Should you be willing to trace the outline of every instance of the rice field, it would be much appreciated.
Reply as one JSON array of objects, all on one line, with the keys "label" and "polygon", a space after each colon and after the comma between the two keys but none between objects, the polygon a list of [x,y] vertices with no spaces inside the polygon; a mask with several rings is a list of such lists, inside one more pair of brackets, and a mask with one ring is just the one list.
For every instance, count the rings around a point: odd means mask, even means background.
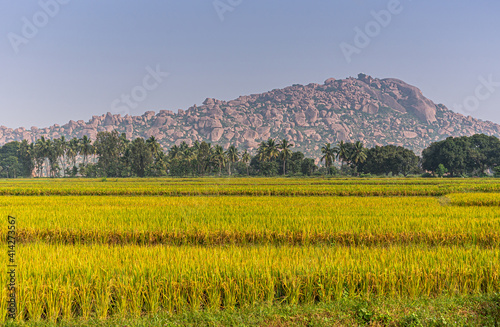
[{"label": "rice field", "polygon": [[[500,181],[492,179],[256,179],[250,178],[220,179],[47,180],[0,181],[0,215],[5,218],[0,234],[7,253],[8,215],[16,217],[17,303],[17,321],[69,321],[73,319],[107,319],[114,316],[136,317],[159,312],[214,311],[229,310],[256,305],[307,304],[339,301],[343,299],[405,298],[412,299],[494,294],[500,292],[500,193]],[[0,321],[7,321],[8,275],[1,273]],[[5,268],[9,258],[4,254]]]},{"label": "rice field", "polygon": [[[496,206],[464,206],[457,203],[458,196],[489,199],[497,194],[453,194],[448,197],[327,197],[311,196],[303,197],[263,196],[256,197],[244,196],[205,197],[113,196],[60,196],[0,197],[0,216],[16,215],[23,218],[17,222],[18,241],[22,243],[41,241],[55,245],[62,244],[157,245],[348,245],[356,246],[371,245],[419,244],[434,245],[470,245],[493,248],[498,247],[500,240],[500,217]],[[0,237],[5,240],[8,230],[0,230]]]},{"label": "rice field", "polygon": [[461,179],[457,180],[413,178],[403,179],[394,178],[378,179],[333,179],[311,178],[306,179],[288,178],[238,178],[160,179],[129,179],[68,179],[52,180],[48,179],[30,180],[6,180],[2,182],[0,189],[0,195],[35,196],[59,195],[66,196],[82,196],[86,195],[97,196],[115,195],[120,196],[205,196],[209,195],[218,196],[308,196],[439,196],[452,193],[471,192],[500,192],[500,183],[493,179]]}]

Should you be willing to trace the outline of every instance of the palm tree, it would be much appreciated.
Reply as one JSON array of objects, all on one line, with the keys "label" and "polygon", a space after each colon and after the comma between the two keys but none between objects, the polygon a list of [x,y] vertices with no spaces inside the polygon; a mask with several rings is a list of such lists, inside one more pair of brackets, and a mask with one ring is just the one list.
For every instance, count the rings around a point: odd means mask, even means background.
[{"label": "palm tree", "polygon": [[332,148],[330,143],[326,143],[321,149],[321,151],[323,155],[321,159],[321,161],[325,161],[325,164],[328,170],[328,174],[332,174],[330,168],[334,161],[335,161],[335,157],[339,150],[338,148],[334,147]]},{"label": "palm tree", "polygon": [[180,145],[179,147],[179,151],[181,151],[181,158],[184,162],[184,167],[186,172],[192,171],[192,170],[188,168],[191,167],[196,159],[197,155],[194,149],[195,148],[190,147],[184,140]]},{"label": "palm tree", "polygon": [[230,177],[231,175],[231,163],[234,163],[238,161],[239,159],[239,152],[237,148],[233,145],[231,145],[226,152],[227,157],[228,161],[228,172]]},{"label": "palm tree", "polygon": [[283,161],[283,177],[286,173],[286,161],[291,158],[292,154],[293,154],[290,148],[294,146],[294,145],[289,142],[285,139],[284,138],[278,146],[278,149],[281,149],[280,156]]},{"label": "palm tree", "polygon": [[[199,143],[199,146],[197,147],[196,154],[196,159],[198,166],[198,174],[203,175],[204,175],[208,167],[211,163],[210,162],[211,156],[213,151],[212,150],[211,144],[203,141],[203,142]],[[195,148],[196,146],[196,141],[195,143]]]},{"label": "palm tree", "polygon": [[66,155],[68,143],[63,135],[60,139],[56,139],[55,142],[56,154],[60,161],[63,171],[64,177],[65,175],[66,161]]},{"label": "palm tree", "polygon": [[146,140],[146,143],[154,158],[157,158],[159,154],[161,151],[161,147],[154,136],[152,136]]},{"label": "palm tree", "polygon": [[266,145],[266,156],[269,161],[279,157],[280,152],[276,143],[275,140],[270,138],[267,142]]},{"label": "palm tree", "polygon": [[73,168],[76,167],[76,159],[81,150],[80,149],[80,140],[76,138],[73,138],[73,139],[69,141],[68,148],[67,152],[68,160],[71,161]]},{"label": "palm tree", "polygon": [[198,152],[200,148],[201,144],[197,139],[193,144],[193,146],[192,147],[195,152]]},{"label": "palm tree", "polygon": [[177,145],[175,145],[169,150],[169,154],[168,152],[170,158],[175,160],[182,159],[180,158],[184,155],[183,154],[181,150]]},{"label": "palm tree", "polygon": [[43,166],[45,161],[46,155],[46,141],[44,137],[43,136],[35,142],[34,150],[35,164],[38,177],[42,177],[43,170]]},{"label": "palm tree", "polygon": [[341,168],[345,167],[344,166],[345,161],[347,161],[349,156],[347,144],[342,140],[339,143],[338,147],[337,156],[341,162]]},{"label": "palm tree", "polygon": [[367,151],[365,147],[364,149],[363,143],[359,141],[357,141],[354,145],[353,152],[350,159],[355,166],[355,172],[356,176],[357,174],[358,163],[362,163],[366,160],[367,156]]},{"label": "palm tree", "polygon": [[33,177],[33,173],[35,166],[35,160],[34,143],[29,143],[25,138],[21,143],[17,152],[21,165],[23,170],[22,173],[24,177]]},{"label": "palm tree", "polygon": [[194,147],[188,147],[184,152],[184,160],[186,160],[186,167],[191,167],[191,169],[187,169],[194,175],[195,174],[197,163],[197,153]]},{"label": "palm tree", "polygon": [[189,146],[184,140],[180,145],[180,147],[181,151],[185,153],[189,148]]},{"label": "palm tree", "polygon": [[48,160],[50,169],[49,174],[51,177],[55,177],[59,170],[59,167],[57,163],[59,155],[56,143],[49,139],[45,142],[45,155]]},{"label": "palm tree", "polygon": [[247,150],[245,150],[242,155],[241,160],[245,163],[247,171],[247,176],[249,175],[249,171],[248,164],[251,160],[251,157]]},{"label": "palm tree", "polygon": [[212,156],[213,161],[216,163],[219,169],[219,176],[221,176],[222,168],[223,167],[224,167],[227,160],[227,158],[223,148],[219,145],[216,145],[214,148]]},{"label": "palm tree", "polygon": [[148,148],[152,155],[153,159],[154,174],[158,175],[161,174],[161,170],[165,169],[164,154],[161,148],[161,145],[159,144],[154,136],[152,136],[146,140],[146,144]]},{"label": "palm tree", "polygon": [[260,161],[266,161],[267,159],[267,143],[263,141],[262,141],[259,146],[257,152],[257,157],[258,157]]},{"label": "palm tree", "polygon": [[86,135],[85,134],[81,140],[80,139],[81,145],[80,144],[81,152],[82,156],[83,154],[84,165],[87,165],[88,160],[88,156],[92,154],[94,152],[92,142],[90,138]]}]

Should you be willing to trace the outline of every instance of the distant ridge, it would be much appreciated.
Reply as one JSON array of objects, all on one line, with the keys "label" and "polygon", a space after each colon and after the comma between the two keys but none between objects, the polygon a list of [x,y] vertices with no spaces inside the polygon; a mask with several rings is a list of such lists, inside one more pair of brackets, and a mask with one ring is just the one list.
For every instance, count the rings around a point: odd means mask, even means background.
[{"label": "distant ridge", "polygon": [[130,138],[154,136],[165,149],[183,142],[206,141],[224,146],[235,145],[241,148],[255,149],[261,141],[271,138],[287,138],[295,144],[294,150],[300,150],[309,155],[317,155],[322,143],[335,143],[341,140],[350,141],[362,140],[366,146],[394,144],[407,147],[418,153],[432,142],[451,136],[467,136],[479,133],[500,137],[500,125],[452,112],[443,105],[437,105],[422,95],[419,89],[397,79],[378,79],[360,73],[357,78],[349,78],[340,80],[330,79],[321,84],[296,85],[259,94],[243,96],[231,101],[225,101],[207,98],[201,106],[194,106],[176,113],[165,109],[157,113],[149,111],[141,116],[126,116],[107,114],[93,117],[88,121],[71,121],[63,126],[55,125],[45,128],[18,128],[14,130],[0,126],[0,144],[25,139],[32,142],[42,136],[53,139],[63,136],[67,138],[87,136],[95,138],[98,132],[117,130]]}]

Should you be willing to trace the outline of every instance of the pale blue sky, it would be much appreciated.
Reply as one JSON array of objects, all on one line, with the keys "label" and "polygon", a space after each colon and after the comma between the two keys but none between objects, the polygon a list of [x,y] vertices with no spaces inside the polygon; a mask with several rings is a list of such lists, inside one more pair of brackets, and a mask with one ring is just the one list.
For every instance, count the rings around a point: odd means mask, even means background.
[{"label": "pale blue sky", "polygon": [[[115,0],[60,0],[24,1],[0,0],[0,124],[12,127],[48,126],[91,117],[125,107],[121,97],[137,90],[133,106],[126,105],[129,114],[139,115],[148,110],[184,109],[209,97],[225,100],[295,84],[321,83],[329,77],[343,78],[363,72],[379,78],[396,77],[419,87],[427,97],[452,109],[468,100],[468,113],[476,117],[500,123],[500,84],[482,88],[479,99],[475,93],[481,78],[500,82],[499,1],[402,0],[387,24],[376,23],[371,11],[379,12],[397,4],[397,0],[217,0],[231,10],[218,14],[212,0],[151,0],[147,1]],[[372,28],[369,46],[360,48],[347,63],[340,46],[343,42],[355,46],[355,28],[364,29]],[[149,79],[147,95],[139,92],[148,73],[148,67],[170,73],[167,78]],[[49,15],[43,11],[42,3],[47,4]],[[34,23],[35,31],[25,27]]]}]

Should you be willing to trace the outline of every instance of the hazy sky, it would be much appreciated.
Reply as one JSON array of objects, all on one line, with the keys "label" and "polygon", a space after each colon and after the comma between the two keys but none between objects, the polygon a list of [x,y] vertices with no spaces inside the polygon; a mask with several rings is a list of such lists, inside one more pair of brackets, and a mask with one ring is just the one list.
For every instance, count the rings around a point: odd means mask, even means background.
[{"label": "hazy sky", "polygon": [[92,115],[100,115],[109,111],[139,115],[147,111],[186,109],[194,104],[200,104],[208,97],[229,100],[242,95],[262,92],[294,84],[323,83],[328,77],[341,78],[356,76],[361,72],[380,78],[395,77],[417,86],[434,102],[445,104],[451,109],[483,119],[500,123],[500,39],[499,2],[491,0],[465,1],[437,0],[220,0],[134,0],[51,0],[31,1],[0,0],[0,125],[11,127],[49,126],[55,123],[63,124],[71,120],[89,120]]}]

